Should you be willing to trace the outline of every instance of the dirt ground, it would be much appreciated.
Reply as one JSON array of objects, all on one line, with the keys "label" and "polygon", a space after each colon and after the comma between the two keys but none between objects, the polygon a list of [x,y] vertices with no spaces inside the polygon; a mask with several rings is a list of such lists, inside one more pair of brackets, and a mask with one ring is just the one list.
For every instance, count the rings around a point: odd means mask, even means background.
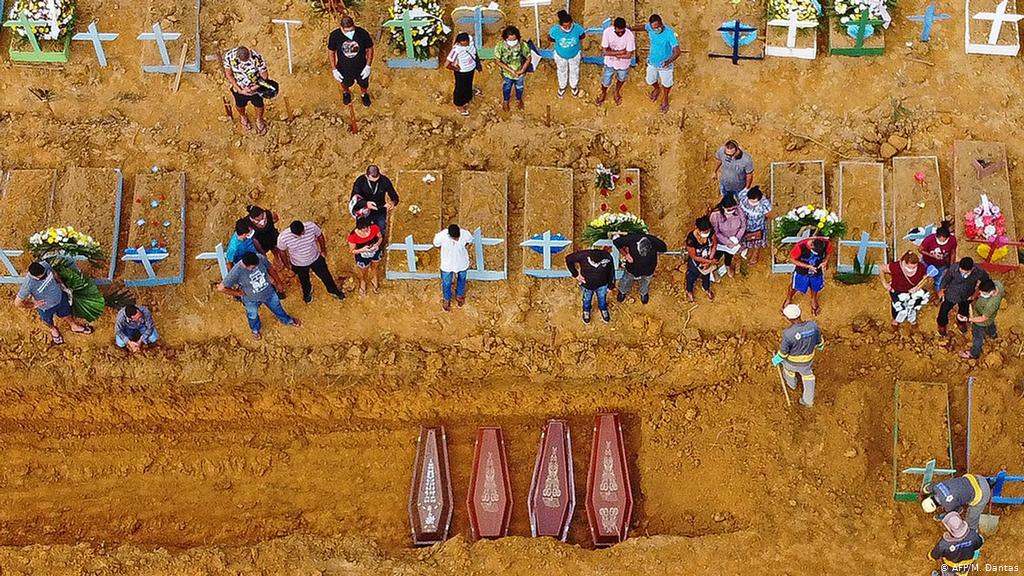
[{"label": "dirt ground", "polygon": [[[347,133],[348,116],[326,67],[325,38],[333,23],[311,15],[301,0],[210,3],[202,9],[203,52],[245,43],[265,54],[284,94],[272,103],[267,137],[244,134],[223,118],[224,81],[214,61],[185,76],[179,93],[170,92],[171,77],[141,73],[138,32],[148,27],[149,4],[81,0],[81,19],[122,35],[107,46],[110,68],[99,68],[87,46],[75,45],[72,63],[62,67],[0,66],[0,165],[5,170],[119,166],[126,174],[124,220],[141,173],[184,170],[188,179],[186,279],[184,285],[136,291],[155,313],[164,345],[139,358],[127,358],[112,346],[112,315],[99,320],[96,334],[51,350],[31,314],[10,309],[0,337],[0,568],[3,574],[407,574],[412,575],[550,572],[562,574],[928,574],[927,554],[941,531],[913,505],[892,502],[893,388],[896,379],[948,383],[956,467],[963,469],[967,419],[965,378],[976,375],[971,463],[974,472],[1024,471],[1022,282],[1010,276],[997,339],[977,364],[954,359],[967,341],[934,337],[931,307],[918,326],[898,336],[888,332],[888,303],[879,284],[826,288],[820,321],[829,344],[817,363],[819,393],[814,409],[786,408],[777,377],[767,366],[784,323],[777,311],[789,278],[769,275],[765,261],[718,287],[716,302],[687,307],[677,260],[664,259],[647,307],[633,297],[612,309],[613,324],[582,325],[573,282],[525,279],[522,250],[509,249],[509,282],[471,283],[467,307],[442,313],[435,282],[384,283],[381,295],[349,298],[341,304],[323,296],[303,306],[294,287],[284,305],[306,323],[300,330],[283,329],[264,313],[265,340],[252,343],[239,305],[212,290],[216,267],[193,257],[228,239],[231,224],[252,201],[274,209],[285,219],[316,219],[327,232],[331,269],[350,277],[353,259],[341,251],[350,181],[373,161],[394,178],[400,170],[443,171],[442,221],[458,219],[458,173],[464,169],[508,172],[508,238],[523,238],[524,167],[554,166],[574,169],[575,236],[590,215],[594,167],[599,163],[642,169],[643,214],[654,231],[678,247],[695,218],[715,200],[711,158],[722,141],[735,137],[756,160],[756,182],[767,186],[768,162],[825,159],[830,205],[835,197],[834,169],[841,158],[873,158],[901,144],[903,155],[938,155],[945,205],[952,206],[952,142],[972,138],[1007,143],[1012,189],[1023,187],[1019,60],[963,55],[961,7],[944,6],[954,19],[938,23],[930,46],[915,42],[920,28],[904,19],[925,9],[924,0],[902,2],[885,37],[889,52],[880,58],[771,59],[734,65],[704,56],[725,46],[710,24],[733,17],[730,3],[638,2],[638,18],[656,10],[680,33],[683,49],[670,113],[663,115],[647,99],[640,68],[631,73],[622,106],[593,107],[599,70],[584,66],[584,99],[556,99],[550,63],[528,79],[525,112],[500,113],[498,71],[488,65],[467,119],[450,107],[451,74],[443,71],[388,71],[379,56],[372,69],[373,108],[357,107],[360,134]],[[631,539],[608,550],[592,550],[582,507],[578,507],[567,544],[530,539],[525,501],[542,426],[547,418],[565,418],[572,428],[578,502],[582,503],[593,416],[608,410],[621,412],[636,501]],[[446,425],[456,505],[452,540],[429,549],[411,549],[406,506],[418,425]],[[476,427],[503,426],[515,499],[510,539],[472,543],[464,504]],[[1021,566],[1024,514],[1004,508],[998,533],[982,549],[984,563]],[[287,76],[283,32],[270,18],[304,19],[294,36],[295,75]],[[356,17],[375,34],[386,5],[372,1]],[[165,29],[181,28],[193,8],[183,0]],[[49,108],[29,94],[29,87],[54,91]],[[518,8],[513,18],[525,32],[533,25]]]}]

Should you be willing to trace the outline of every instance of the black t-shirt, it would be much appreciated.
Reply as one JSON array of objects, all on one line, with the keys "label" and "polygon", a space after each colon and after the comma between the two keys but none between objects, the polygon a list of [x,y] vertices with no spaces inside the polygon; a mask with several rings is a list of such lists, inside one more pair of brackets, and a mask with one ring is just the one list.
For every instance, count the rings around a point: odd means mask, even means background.
[{"label": "black t-shirt", "polygon": [[591,290],[596,290],[602,286],[613,287],[615,278],[614,263],[611,255],[603,250],[595,249],[577,251],[566,256],[566,265],[569,271],[574,277],[580,273],[584,278],[584,286]]},{"label": "black t-shirt", "polygon": [[360,74],[367,63],[366,50],[373,46],[373,39],[365,29],[357,26],[351,39],[345,36],[340,28],[334,30],[329,34],[328,49],[337,53],[337,70],[347,77]]},{"label": "black t-shirt", "polygon": [[[685,240],[685,244],[687,248],[694,248],[696,255],[701,258],[712,259],[711,242],[711,236],[702,241],[697,236],[695,231],[691,230],[688,234]],[[695,270],[699,270],[702,265],[691,258],[688,261],[688,266]]]},{"label": "black t-shirt", "polygon": [[636,233],[620,236],[613,240],[613,245],[618,249],[626,248],[633,261],[625,263],[625,270],[636,277],[653,275],[657,264],[657,254],[667,252],[667,245],[660,239],[653,235]]},{"label": "black t-shirt", "polygon": [[361,201],[356,205],[356,209],[360,209],[367,202],[375,202],[378,208],[378,212],[386,210],[385,206],[386,196],[396,206],[399,202],[399,197],[390,179],[382,173],[376,182],[370,182],[365,175],[360,175],[355,181],[352,188],[352,196],[360,195]]},{"label": "black t-shirt", "polygon": [[267,220],[264,228],[257,228],[250,217],[249,221],[254,231],[254,239],[264,251],[269,251],[276,248],[279,232],[276,228],[274,219],[272,213],[268,210],[264,210]]}]

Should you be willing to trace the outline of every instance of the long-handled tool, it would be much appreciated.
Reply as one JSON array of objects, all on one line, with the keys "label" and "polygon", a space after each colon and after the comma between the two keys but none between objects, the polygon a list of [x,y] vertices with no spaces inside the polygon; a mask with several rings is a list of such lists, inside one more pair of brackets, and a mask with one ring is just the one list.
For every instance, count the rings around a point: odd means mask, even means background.
[{"label": "long-handled tool", "polygon": [[785,381],[783,373],[783,368],[781,364],[778,367],[778,373],[780,378],[780,382],[786,401],[787,407],[791,407],[791,401],[788,392],[788,387]]}]

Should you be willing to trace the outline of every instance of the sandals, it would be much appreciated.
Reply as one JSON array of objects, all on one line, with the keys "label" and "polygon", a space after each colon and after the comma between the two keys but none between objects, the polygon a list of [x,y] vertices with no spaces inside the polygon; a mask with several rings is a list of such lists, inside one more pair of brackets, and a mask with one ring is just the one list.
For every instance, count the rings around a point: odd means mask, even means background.
[{"label": "sandals", "polygon": [[258,121],[256,129],[256,134],[260,136],[266,135],[268,131],[267,123],[263,121]]},{"label": "sandals", "polygon": [[669,110],[669,106],[666,102],[666,104],[662,104],[660,107],[660,111],[663,113],[667,113]]},{"label": "sandals", "polygon": [[52,344],[55,345],[60,345],[64,344],[64,340],[62,335],[58,333],[59,334],[53,335],[55,334],[51,334]]},{"label": "sandals", "polygon": [[90,326],[86,325],[80,330],[71,329],[72,332],[78,334],[89,335],[93,333],[94,329]]},{"label": "sandals", "polygon": [[240,122],[242,127],[247,131],[252,129],[252,125],[248,117],[243,115],[244,116],[240,116]]}]

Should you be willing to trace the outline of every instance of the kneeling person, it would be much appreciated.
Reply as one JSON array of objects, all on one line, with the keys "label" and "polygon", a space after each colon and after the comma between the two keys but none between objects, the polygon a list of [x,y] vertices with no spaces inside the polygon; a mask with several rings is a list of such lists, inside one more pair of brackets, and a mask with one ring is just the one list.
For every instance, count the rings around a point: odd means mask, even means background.
[{"label": "kneeling person", "polygon": [[137,352],[147,346],[155,344],[158,340],[158,334],[151,313],[145,306],[129,304],[120,310],[115,321],[115,343],[120,348],[126,348],[132,352]]}]

